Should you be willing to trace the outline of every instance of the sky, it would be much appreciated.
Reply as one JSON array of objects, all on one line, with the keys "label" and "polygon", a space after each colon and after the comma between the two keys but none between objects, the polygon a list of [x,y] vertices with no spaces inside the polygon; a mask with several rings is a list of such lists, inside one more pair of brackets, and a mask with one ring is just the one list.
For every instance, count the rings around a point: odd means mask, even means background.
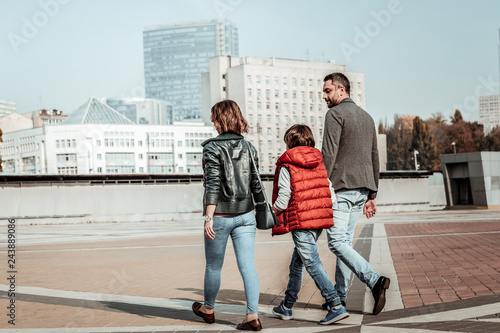
[{"label": "sky", "polygon": [[286,0],[89,0],[0,0],[0,100],[16,101],[18,114],[43,108],[60,110],[70,114],[91,97],[144,97],[144,83],[142,34],[145,27],[190,21],[223,18],[233,21],[239,29],[239,56],[272,57],[318,61],[334,60],[336,64],[347,66],[348,71],[365,73],[366,109],[376,121],[392,121],[395,114],[411,114],[426,119],[439,111],[449,118],[458,107],[467,121],[478,121],[478,95],[498,94],[500,6],[500,0],[478,0],[474,1],[452,0],[310,0],[306,1]]}]

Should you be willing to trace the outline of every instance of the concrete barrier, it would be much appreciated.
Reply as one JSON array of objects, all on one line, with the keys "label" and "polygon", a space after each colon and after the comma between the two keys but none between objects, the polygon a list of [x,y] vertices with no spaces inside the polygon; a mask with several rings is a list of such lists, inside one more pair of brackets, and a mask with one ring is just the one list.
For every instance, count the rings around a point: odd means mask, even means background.
[{"label": "concrete barrier", "polygon": [[[45,224],[101,222],[129,222],[183,220],[201,218],[202,212],[203,184],[199,181],[182,183],[154,182],[150,183],[128,181],[124,183],[90,182],[83,183],[73,182],[24,182],[0,184],[0,200],[2,207],[0,211],[0,219],[6,220],[14,217],[19,224]],[[441,175],[441,183],[431,178],[414,178],[380,179],[377,201],[378,210],[382,212],[411,211],[441,209],[445,207],[444,188]],[[264,181],[268,197],[271,199],[272,181]]]}]

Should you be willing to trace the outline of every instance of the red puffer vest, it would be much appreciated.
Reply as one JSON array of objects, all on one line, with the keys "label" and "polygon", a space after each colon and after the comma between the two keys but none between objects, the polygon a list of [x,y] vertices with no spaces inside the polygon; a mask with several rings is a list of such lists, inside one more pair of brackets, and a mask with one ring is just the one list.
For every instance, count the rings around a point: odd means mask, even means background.
[{"label": "red puffer vest", "polygon": [[333,226],[333,215],[331,193],[325,167],[322,161],[322,154],[318,149],[306,146],[299,146],[288,150],[278,159],[274,179],[272,202],[274,203],[278,196],[278,184],[279,174],[282,167],[286,167],[290,173],[291,197],[287,208],[278,215],[278,219],[282,225],[273,228],[273,235],[284,234],[296,229],[311,229],[328,228]]}]

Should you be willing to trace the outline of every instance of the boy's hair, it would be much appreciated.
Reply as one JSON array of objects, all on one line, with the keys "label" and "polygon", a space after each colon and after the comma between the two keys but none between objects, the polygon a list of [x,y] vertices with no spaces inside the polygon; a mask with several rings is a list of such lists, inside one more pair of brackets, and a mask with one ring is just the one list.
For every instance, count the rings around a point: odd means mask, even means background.
[{"label": "boy's hair", "polygon": [[284,136],[284,141],[289,149],[299,146],[304,146],[315,147],[315,142],[313,134],[311,130],[307,125],[299,124],[295,124],[289,128],[286,132]]},{"label": "boy's hair", "polygon": [[211,121],[215,124],[217,123],[221,129],[221,133],[232,132],[239,135],[248,132],[248,124],[243,116],[241,111],[237,103],[231,100],[225,100],[215,104],[211,110]]}]

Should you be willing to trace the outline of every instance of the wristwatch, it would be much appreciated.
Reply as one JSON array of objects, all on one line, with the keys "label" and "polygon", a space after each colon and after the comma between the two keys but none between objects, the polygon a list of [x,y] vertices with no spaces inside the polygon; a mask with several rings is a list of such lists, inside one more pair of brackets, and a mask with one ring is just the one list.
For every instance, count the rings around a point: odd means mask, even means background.
[{"label": "wristwatch", "polygon": [[212,216],[210,216],[206,215],[205,217],[204,215],[204,220],[205,222],[209,222],[212,221],[213,217],[212,219]]}]

